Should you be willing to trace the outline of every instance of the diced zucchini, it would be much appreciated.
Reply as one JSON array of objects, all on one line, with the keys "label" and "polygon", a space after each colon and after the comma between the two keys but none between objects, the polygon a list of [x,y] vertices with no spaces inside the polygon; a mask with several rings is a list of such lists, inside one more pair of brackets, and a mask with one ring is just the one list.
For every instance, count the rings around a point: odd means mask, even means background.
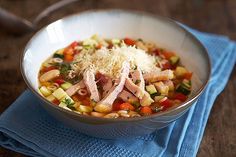
[{"label": "diced zucchini", "polygon": [[186,79],[185,78],[182,82],[182,84],[188,88],[191,88],[191,81]]},{"label": "diced zucchini", "polygon": [[64,57],[64,55],[62,54],[54,53],[53,58],[59,58],[63,59]]},{"label": "diced zucchini", "polygon": [[146,88],[147,92],[151,95],[157,93],[157,91],[154,85],[147,85]]},{"label": "diced zucchini", "polygon": [[112,39],[111,41],[113,45],[117,45],[120,44],[121,41],[118,39]]},{"label": "diced zucchini", "polygon": [[46,97],[47,100],[51,102],[56,99],[53,95],[50,95]]},{"label": "diced zucchini", "polygon": [[53,92],[52,95],[58,99],[58,100],[62,100],[61,99],[66,97],[67,95],[67,93],[61,88],[59,88]]},{"label": "diced zucchini", "polygon": [[58,50],[53,54],[58,54],[63,55],[64,49],[65,48],[63,48]]},{"label": "diced zucchini", "polygon": [[62,101],[59,105],[59,107],[63,108],[67,110],[72,111],[71,109],[67,107],[67,105],[63,102]]},{"label": "diced zucchini", "polygon": [[150,95],[153,100],[155,97],[155,96],[159,96],[160,94],[158,91],[157,93],[151,94]]},{"label": "diced zucchini", "polygon": [[76,109],[80,112],[86,112],[86,113],[94,111],[93,110],[93,108],[89,106],[81,105],[79,105]]},{"label": "diced zucchini", "polygon": [[61,84],[61,88],[65,90],[67,90],[70,86],[71,88],[72,84],[68,82],[64,82],[66,83]]},{"label": "diced zucchini", "polygon": [[133,101],[135,102],[129,102],[136,108],[140,107],[141,104],[137,101]]},{"label": "diced zucchini", "polygon": [[60,101],[65,102],[68,106],[70,102],[71,105],[72,103],[73,105],[74,101],[71,97],[66,94],[67,95],[60,100]]},{"label": "diced zucchini", "polygon": [[176,91],[177,92],[179,92],[185,95],[189,95],[191,91],[190,88],[186,87],[182,82],[181,84],[177,86]]},{"label": "diced zucchini", "polygon": [[190,89],[191,87],[188,83],[182,82],[182,86],[186,87],[186,88]]},{"label": "diced zucchini", "polygon": [[41,89],[39,89],[42,95],[46,97],[52,94],[50,90],[47,89],[47,87],[43,86],[41,87],[39,88]]},{"label": "diced zucchini", "polygon": [[169,89],[169,87],[162,82],[161,82],[154,83],[155,86],[161,95],[168,95]]},{"label": "diced zucchini", "polygon": [[172,56],[172,58],[171,56],[169,60],[172,65],[174,65],[178,63],[179,61],[179,57],[177,56]]},{"label": "diced zucchini", "polygon": [[175,70],[175,74],[178,78],[182,77],[188,72],[184,67],[178,66]]},{"label": "diced zucchini", "polygon": [[154,102],[158,102],[166,96],[160,95],[162,96],[155,96],[154,100],[156,101]]}]

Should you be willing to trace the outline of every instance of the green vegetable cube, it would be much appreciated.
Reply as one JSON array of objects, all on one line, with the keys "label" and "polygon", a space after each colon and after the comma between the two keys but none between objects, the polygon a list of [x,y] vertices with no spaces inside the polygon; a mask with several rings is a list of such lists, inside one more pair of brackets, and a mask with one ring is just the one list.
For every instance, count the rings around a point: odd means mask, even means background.
[{"label": "green vegetable cube", "polygon": [[157,91],[154,85],[148,85],[147,84],[146,89],[149,94],[153,94],[157,93]]},{"label": "green vegetable cube", "polygon": [[59,100],[60,100],[68,95],[67,94],[62,88],[61,88],[59,88],[53,92],[52,95],[58,99]]},{"label": "green vegetable cube", "polygon": [[72,84],[68,82],[64,82],[66,83],[61,84],[61,88],[65,90],[66,90],[72,86]]},{"label": "green vegetable cube", "polygon": [[47,100],[51,102],[56,99],[53,95],[50,95],[46,97]]},{"label": "green vegetable cube", "polygon": [[171,58],[169,59],[171,64],[174,65],[178,63],[179,61],[179,57],[177,56],[171,56],[173,57],[169,57]]},{"label": "green vegetable cube", "polygon": [[47,87],[43,86],[41,87],[39,88],[41,89],[39,89],[42,95],[46,97],[52,94],[50,90],[47,89]]}]

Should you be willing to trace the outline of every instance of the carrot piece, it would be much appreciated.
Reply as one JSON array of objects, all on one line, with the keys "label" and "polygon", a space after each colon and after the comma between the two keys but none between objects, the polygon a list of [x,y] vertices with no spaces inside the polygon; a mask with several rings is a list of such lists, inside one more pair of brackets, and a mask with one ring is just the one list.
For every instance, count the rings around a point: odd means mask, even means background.
[{"label": "carrot piece", "polygon": [[53,104],[58,105],[60,104],[60,101],[56,99],[52,101]]},{"label": "carrot piece", "polygon": [[184,78],[188,80],[191,80],[192,76],[192,72],[188,72],[184,74]]},{"label": "carrot piece", "polygon": [[134,106],[133,106],[129,103],[125,102],[127,103],[124,103],[120,104],[120,108],[119,106],[120,110],[131,110],[131,111],[135,110]]},{"label": "carrot piece", "polygon": [[175,53],[171,52],[163,51],[165,52],[160,53],[167,59],[168,59],[175,55]]},{"label": "carrot piece", "polygon": [[64,56],[64,60],[68,62],[73,61],[73,57],[74,59],[73,55],[68,55],[68,54]]},{"label": "carrot piece", "polygon": [[143,106],[142,108],[141,106],[140,113],[143,115],[148,115],[152,114],[152,109],[148,106]]},{"label": "carrot piece", "polygon": [[135,41],[129,38],[125,38],[124,40],[125,44],[133,46],[134,44],[135,46]]}]

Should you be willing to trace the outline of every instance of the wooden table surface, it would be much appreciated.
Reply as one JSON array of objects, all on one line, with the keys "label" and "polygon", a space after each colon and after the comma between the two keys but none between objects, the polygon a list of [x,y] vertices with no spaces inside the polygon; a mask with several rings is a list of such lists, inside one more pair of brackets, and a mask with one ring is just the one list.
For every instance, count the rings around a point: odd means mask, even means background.
[{"label": "wooden table surface", "polygon": [[[152,0],[96,0],[82,0],[79,2],[61,10],[61,11],[54,13],[48,18],[44,20],[39,24],[42,26],[62,17],[69,14],[95,8],[119,8],[141,10],[152,13],[157,14],[171,18],[186,24],[201,31],[227,35],[232,39],[236,40],[236,0]],[[229,81],[225,89],[219,96],[215,102],[208,121],[204,135],[198,153],[198,157],[236,157],[236,115],[236,97],[234,96],[236,89],[236,68],[234,68]],[[19,66],[19,57],[25,45],[33,34],[32,33],[22,36],[14,36],[1,32],[0,33],[0,101],[0,114],[27,88],[20,73]],[[47,6],[57,1],[58,0],[44,0],[40,1],[32,0],[0,0],[0,6],[14,13],[31,21],[33,20],[35,16]],[[24,155],[2,148],[0,148],[0,157],[23,157]]]}]

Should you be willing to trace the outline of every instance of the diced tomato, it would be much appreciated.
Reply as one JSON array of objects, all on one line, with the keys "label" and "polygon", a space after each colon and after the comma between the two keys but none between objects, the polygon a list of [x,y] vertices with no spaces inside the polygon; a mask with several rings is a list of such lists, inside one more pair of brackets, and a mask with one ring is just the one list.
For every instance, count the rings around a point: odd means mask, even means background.
[{"label": "diced tomato", "polygon": [[46,67],[42,69],[41,68],[41,72],[45,73],[46,72],[50,71],[51,70],[58,69],[54,66],[49,66],[51,67]]},{"label": "diced tomato", "polygon": [[142,108],[141,106],[140,113],[140,114],[144,115],[148,115],[152,114],[152,110],[151,107],[147,106],[143,106]]},{"label": "diced tomato", "polygon": [[78,101],[82,103],[82,104],[86,106],[90,106],[91,102],[90,104],[90,99],[88,95],[83,96],[76,94],[72,96],[72,98],[74,101]]},{"label": "diced tomato", "polygon": [[70,47],[69,47],[65,49],[63,53],[65,54],[63,55],[74,55],[74,49]]},{"label": "diced tomato", "polygon": [[79,100],[79,96],[80,95],[76,94],[71,97],[74,101],[81,101]]},{"label": "diced tomato", "polygon": [[159,49],[155,49],[153,52],[153,54],[157,56],[160,55],[160,50]]},{"label": "diced tomato", "polygon": [[129,38],[125,38],[124,40],[125,44],[133,46],[134,44],[135,46],[135,41]]},{"label": "diced tomato", "polygon": [[190,72],[188,72],[184,74],[184,78],[188,80],[191,80],[192,76],[192,73]]},{"label": "diced tomato", "polygon": [[162,69],[164,70],[168,69],[172,69],[172,66],[169,61],[167,61],[163,64],[162,65]]},{"label": "diced tomato", "polygon": [[120,110],[131,110],[131,111],[135,110],[134,106],[129,103],[125,102],[127,103],[124,103],[120,104],[120,108],[119,106]]},{"label": "diced tomato", "polygon": [[64,83],[65,81],[63,79],[59,79],[59,78],[54,81],[54,82],[60,85]]},{"label": "diced tomato", "polygon": [[165,107],[163,108],[164,110],[172,106],[172,101],[167,98],[166,100],[160,102],[161,105]]},{"label": "diced tomato", "polygon": [[70,46],[73,50],[78,44],[78,43],[79,42],[75,41],[71,43]]},{"label": "diced tomato", "polygon": [[68,54],[64,56],[64,60],[68,62],[69,62],[73,61],[73,57],[74,59],[73,55],[68,55]]},{"label": "diced tomato", "polygon": [[52,102],[53,104],[58,105],[60,104],[60,101],[56,99],[55,98]]},{"label": "diced tomato", "polygon": [[182,101],[182,102],[187,100],[187,96],[181,93],[177,93],[174,95],[174,99],[176,99]]},{"label": "diced tomato", "polygon": [[119,99],[116,99],[113,104],[113,107],[112,107],[114,111],[116,111],[120,110],[120,105],[125,102]]},{"label": "diced tomato", "polygon": [[169,58],[175,55],[175,53],[171,52],[170,52],[165,51],[161,53],[166,59],[170,59]]},{"label": "diced tomato", "polygon": [[90,98],[89,97],[85,97],[85,98],[81,100],[82,104],[86,106],[90,106]]}]

